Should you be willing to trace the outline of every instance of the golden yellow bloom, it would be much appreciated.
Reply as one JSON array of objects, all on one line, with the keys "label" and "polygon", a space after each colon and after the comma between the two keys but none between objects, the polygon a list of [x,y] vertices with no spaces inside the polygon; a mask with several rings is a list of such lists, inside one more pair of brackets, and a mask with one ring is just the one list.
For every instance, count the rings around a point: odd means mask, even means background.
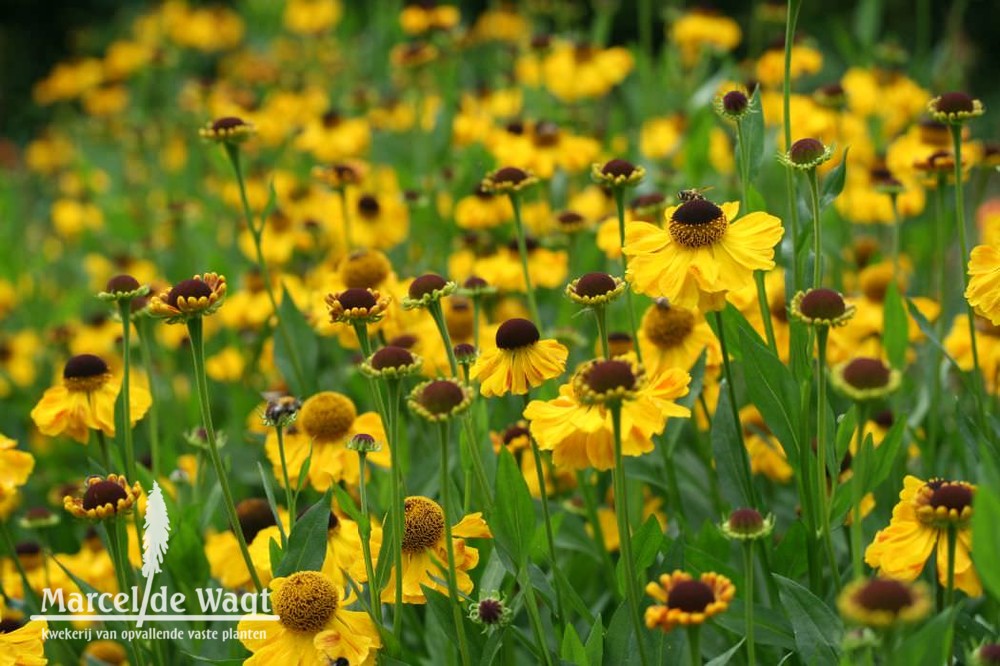
[{"label": "golden yellow bloom", "polygon": [[[426,600],[422,585],[447,595],[448,587],[441,582],[446,580],[447,547],[445,540],[445,514],[439,505],[428,497],[412,496],[404,499],[404,520],[402,577],[404,603],[423,604]],[[478,549],[468,546],[465,539],[493,537],[481,513],[477,512],[466,516],[452,528],[452,538],[455,558],[457,585],[460,592],[466,594],[472,592],[473,584],[468,572],[477,566],[479,559]],[[401,574],[393,569],[382,593],[382,601],[388,603],[395,602],[395,577]],[[380,552],[381,541],[373,539],[372,553]]]},{"label": "golden yellow bloom", "polygon": [[542,79],[547,90],[562,102],[571,103],[582,100],[603,97],[626,78],[634,67],[634,58],[630,51],[622,47],[613,47],[604,49],[584,44],[575,44],[568,42],[557,42],[544,58],[541,64]]},{"label": "golden yellow bloom", "polygon": [[759,411],[754,405],[747,405],[740,410],[740,420],[743,426],[743,437],[750,461],[752,474],[762,474],[772,481],[779,483],[787,483],[792,477],[793,471],[787,460],[786,453],[781,445],[771,432]]},{"label": "golden yellow bloom", "polygon": [[701,354],[707,350],[706,363],[708,368],[718,368],[721,363],[721,348],[715,335],[702,314],[695,310],[673,305],[666,298],[659,298],[647,309],[642,318],[637,335],[644,362],[651,373],[659,369],[678,368],[689,371]]},{"label": "golden yellow bloom", "polygon": [[[81,354],[70,358],[64,366],[62,384],[48,388],[31,412],[31,418],[42,434],[53,437],[64,434],[83,444],[87,443],[90,430],[99,430],[110,437],[115,435],[114,411],[120,387],[120,380],[114,377],[104,360],[92,354]],[[143,417],[151,405],[151,397],[148,391],[133,381],[130,385],[130,420],[133,424]]]},{"label": "golden yellow bloom", "polygon": [[927,586],[920,582],[914,583],[907,583],[889,578],[875,578],[868,580],[855,581],[844,588],[837,600],[838,608],[845,619],[853,623],[878,629],[885,629],[898,625],[920,621],[930,613],[932,606]]},{"label": "golden yellow bloom", "polygon": [[302,35],[316,35],[326,32],[338,24],[344,11],[340,0],[289,0],[285,6],[283,16],[283,22],[286,29],[290,32]]},{"label": "golden yellow bloom", "polygon": [[345,591],[321,572],[301,571],[270,581],[273,612],[280,617],[278,622],[259,619],[252,615],[246,616],[239,622],[238,629],[243,645],[254,654],[243,663],[254,666],[265,666],[271,664],[296,664],[300,666],[322,666],[344,660],[351,664],[373,664],[381,642],[377,629],[366,612],[345,610]]},{"label": "golden yellow bloom", "polygon": [[965,294],[966,299],[978,313],[986,317],[995,325],[1000,325],[1000,246],[992,246],[980,245],[972,250],[968,266],[969,282]]},{"label": "golden yellow bloom", "polygon": [[411,36],[420,35],[426,32],[435,30],[446,31],[455,27],[460,19],[460,12],[458,7],[447,5],[437,5],[432,2],[426,3],[408,4],[402,11],[400,15],[400,24],[406,34]]},{"label": "golden yellow bloom", "polygon": [[509,394],[521,395],[540,385],[547,380],[558,376],[563,372],[568,354],[566,347],[552,339],[541,340],[537,327],[530,320],[514,318],[506,321],[497,329],[494,348],[485,351],[471,368],[470,378],[481,382],[480,391],[485,397]]},{"label": "golden yellow bloom", "polygon": [[129,512],[138,500],[143,491],[138,481],[130,486],[124,476],[110,474],[106,477],[94,476],[88,478],[82,496],[76,497],[66,495],[63,500],[63,507],[75,517],[97,520],[114,517],[120,514]]},{"label": "golden yellow bloom", "polygon": [[919,576],[932,553],[936,551],[938,577],[942,585],[946,583],[948,564],[947,529],[956,529],[957,537],[954,568],[955,576],[955,587],[974,597],[982,594],[982,587],[971,557],[972,543],[971,518],[976,487],[968,483],[936,479],[926,482],[908,474],[888,527],[879,531],[865,553],[865,561],[870,566],[878,568],[885,576],[911,581]]},{"label": "golden yellow bloom", "polygon": [[[238,502],[235,507],[240,528],[248,548],[249,555],[260,581],[265,585],[271,580],[270,540],[280,543],[280,534],[274,514],[266,500],[259,498],[248,498]],[[209,533],[205,540],[205,556],[209,563],[211,576],[217,580],[223,588],[234,590],[253,590],[253,582],[243,558],[238,541],[231,528],[220,532]],[[288,530],[288,516],[283,508],[278,508],[279,515],[286,534]],[[280,473],[275,477],[281,479]]]},{"label": "golden yellow bloom", "polygon": [[380,321],[384,316],[390,302],[390,297],[382,295],[377,291],[371,289],[355,288],[350,288],[335,294],[328,294],[325,299],[331,322],[352,323],[356,322],[373,323]]},{"label": "golden yellow bloom", "polygon": [[704,51],[710,51],[718,53],[728,53],[740,44],[742,36],[741,30],[737,22],[728,17],[709,11],[695,9],[680,16],[670,27],[670,40],[677,45],[681,52],[682,60],[685,66],[690,67],[695,65]]},{"label": "golden yellow bloom", "polygon": [[168,323],[182,323],[191,318],[211,315],[221,307],[226,295],[227,286],[225,277],[214,273],[205,273],[177,283],[168,290],[150,299],[149,311],[154,316],[166,319]]},{"label": "golden yellow bloom", "polygon": [[667,633],[678,626],[700,625],[710,618],[725,611],[735,594],[735,587],[727,577],[711,572],[703,573],[696,581],[690,574],[677,570],[670,574],[662,574],[657,582],[649,582],[646,587],[646,593],[660,603],[647,607],[645,615],[646,626],[651,629],[658,628]]},{"label": "golden yellow bloom", "polygon": [[5,619],[0,625],[0,664],[14,666],[43,666],[48,663],[44,651],[44,634],[48,628],[47,620],[33,620],[23,624],[15,620],[9,620]]},{"label": "golden yellow bloom", "polygon": [[725,293],[740,289],[752,282],[754,270],[769,270],[774,267],[774,248],[784,235],[780,219],[763,212],[750,213],[730,224],[729,220],[738,213],[738,203],[727,203],[720,207],[704,199],[696,199],[666,210],[667,229],[644,222],[631,222],[626,225],[626,241],[624,252],[629,258],[627,277],[637,291],[655,297],[665,297],[673,304],[690,309],[714,310],[723,308]]}]

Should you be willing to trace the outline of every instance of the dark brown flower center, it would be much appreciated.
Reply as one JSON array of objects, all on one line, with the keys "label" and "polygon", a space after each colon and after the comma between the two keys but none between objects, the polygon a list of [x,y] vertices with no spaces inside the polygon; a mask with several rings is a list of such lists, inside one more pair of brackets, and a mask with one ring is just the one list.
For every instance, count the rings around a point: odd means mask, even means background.
[{"label": "dark brown flower center", "polygon": [[636,386],[636,377],[630,364],[624,361],[614,360],[602,360],[593,364],[586,375],[587,385],[595,392],[601,394],[621,389],[630,390]]},{"label": "dark brown flower center", "polygon": [[540,333],[534,323],[526,319],[520,318],[507,319],[501,324],[496,333],[495,341],[498,348],[506,350],[511,350],[529,346],[539,341]]},{"label": "dark brown flower center", "polygon": [[90,354],[81,354],[70,358],[66,363],[64,367],[63,374],[63,379],[79,379],[95,377],[108,373],[109,369],[107,365],[100,357]]},{"label": "dark brown flower center", "polygon": [[419,300],[424,296],[432,293],[445,287],[447,283],[443,277],[434,273],[429,273],[416,278],[411,284],[408,291],[409,295],[412,299]]},{"label": "dark brown flower center", "polygon": [[562,212],[557,215],[557,220],[560,225],[565,226],[575,226],[584,222],[584,217],[576,211],[568,210]]},{"label": "dark brown flower center", "polygon": [[126,274],[120,274],[109,279],[106,286],[105,291],[109,293],[130,292],[139,289],[140,285],[137,279],[130,275]]},{"label": "dark brown flower center", "polygon": [[896,615],[914,602],[913,596],[907,585],[897,580],[885,579],[873,579],[858,590],[855,596],[855,601],[864,608],[870,611],[886,611]]},{"label": "dark brown flower center", "polygon": [[529,431],[526,427],[519,425],[515,425],[509,427],[502,432],[502,439],[504,444],[508,445],[515,440],[522,437],[529,437]]},{"label": "dark brown flower center", "polygon": [[487,625],[497,624],[503,616],[503,604],[499,600],[493,599],[482,599],[478,605],[478,616],[481,622]]},{"label": "dark brown flower center", "polygon": [[528,174],[520,168],[507,166],[499,169],[493,174],[492,179],[495,183],[517,185],[528,178]]},{"label": "dark brown flower center", "polygon": [[626,160],[617,158],[611,160],[604,164],[601,170],[602,174],[613,177],[629,177],[635,171],[636,167],[630,162]]},{"label": "dark brown flower center", "polygon": [[844,314],[846,307],[843,297],[835,290],[823,288],[809,290],[801,300],[800,307],[802,314],[812,319],[832,320]]},{"label": "dark brown flower center", "polygon": [[801,165],[809,164],[822,157],[825,151],[825,146],[819,140],[812,138],[804,138],[793,143],[789,152],[789,157],[794,164]]},{"label": "dark brown flower center", "polygon": [[373,354],[371,361],[371,366],[377,370],[383,370],[389,368],[397,368],[404,367],[414,364],[414,358],[412,353],[403,347],[395,346],[387,346],[380,349]]},{"label": "dark brown flower center", "polygon": [[764,521],[763,517],[755,508],[741,508],[733,511],[730,515],[728,523],[730,528],[734,531],[740,533],[750,533],[758,531],[763,527]]},{"label": "dark brown flower center", "polygon": [[192,278],[181,281],[172,287],[167,296],[167,303],[173,307],[177,307],[178,301],[181,297],[189,299],[198,299],[203,297],[207,298],[211,296],[212,290],[204,281]]},{"label": "dark brown flower center", "polygon": [[575,293],[580,296],[593,298],[605,295],[614,291],[617,285],[614,279],[607,273],[593,272],[586,274],[579,279],[575,287]]},{"label": "dark brown flower center", "polygon": [[369,220],[378,217],[380,210],[380,205],[377,200],[373,195],[367,194],[362,196],[361,196],[358,202],[358,210],[362,217]]},{"label": "dark brown flower center", "polygon": [[222,131],[229,130],[246,125],[245,121],[238,117],[230,116],[215,119],[212,124],[212,129],[216,131]]},{"label": "dark brown flower center", "polygon": [[974,109],[974,103],[973,98],[966,94],[961,92],[950,92],[942,94],[936,101],[935,106],[936,110],[943,113],[951,113],[972,112]]},{"label": "dark brown flower center", "polygon": [[389,341],[389,346],[401,347],[405,349],[412,349],[419,340],[416,336],[408,334],[404,334],[394,338]]},{"label": "dark brown flower center", "polygon": [[345,310],[360,309],[371,309],[377,304],[377,300],[374,294],[367,289],[361,288],[350,288],[338,294],[337,299],[340,304]]},{"label": "dark brown flower center", "polygon": [[709,605],[715,601],[714,591],[705,583],[695,580],[680,581],[673,586],[669,592],[667,602],[667,607],[681,610],[690,613],[700,613],[705,611]]},{"label": "dark brown flower center", "polygon": [[421,392],[419,398],[420,405],[433,415],[442,415],[449,414],[465,400],[465,393],[455,382],[447,380],[436,380],[427,384]]},{"label": "dark brown flower center", "polygon": [[950,483],[946,483],[935,489],[929,500],[931,507],[936,508],[943,507],[949,510],[953,509],[960,513],[963,509],[972,505],[973,495],[971,488],[964,484]]},{"label": "dark brown flower center", "polygon": [[749,101],[746,95],[741,91],[737,90],[727,92],[723,97],[722,105],[727,114],[734,115],[739,115],[746,111]]},{"label": "dark brown flower center", "polygon": [[240,501],[236,506],[236,510],[239,524],[245,540],[248,544],[252,542],[258,533],[268,527],[276,525],[273,513],[267,501],[259,498],[250,498]]},{"label": "dark brown flower center", "polygon": [[88,486],[84,494],[82,501],[82,505],[85,510],[95,509],[102,506],[109,505],[117,507],[119,500],[123,500],[127,498],[127,494],[124,488],[120,485],[112,481],[102,480]]},{"label": "dark brown flower center", "polygon": [[889,384],[891,373],[890,369],[881,360],[872,358],[858,358],[849,362],[843,371],[844,380],[855,389],[872,389],[883,388]]}]

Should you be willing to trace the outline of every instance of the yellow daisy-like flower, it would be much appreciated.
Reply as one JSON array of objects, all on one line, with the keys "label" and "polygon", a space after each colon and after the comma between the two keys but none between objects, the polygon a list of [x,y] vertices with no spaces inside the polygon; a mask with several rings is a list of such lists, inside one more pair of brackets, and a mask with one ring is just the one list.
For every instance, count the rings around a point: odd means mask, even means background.
[{"label": "yellow daisy-like flower", "polygon": [[[121,382],[113,376],[104,360],[92,354],[81,354],[70,358],[64,366],[62,383],[46,390],[41,399],[31,411],[31,418],[42,434],[53,437],[64,434],[83,444],[87,443],[90,430],[99,430],[108,436],[115,436],[115,406]],[[151,404],[151,396],[147,390],[133,382],[130,386],[130,420],[133,425],[144,416]]]},{"label": "yellow daisy-like flower", "polygon": [[[295,486],[307,458],[311,457],[308,473],[309,480],[314,489],[323,492],[333,483],[343,481],[351,485],[358,483],[359,471],[356,455],[347,448],[346,444],[354,435],[360,433],[369,434],[378,441],[387,441],[381,419],[376,412],[367,412],[359,415],[353,401],[341,393],[326,391],[312,396],[303,403],[296,422],[285,434],[285,458],[290,483]],[[280,469],[281,461],[276,437],[266,439],[265,450],[275,469]],[[390,453],[385,449],[369,454],[367,459],[378,466],[389,467]],[[279,484],[284,482],[279,474]]]},{"label": "yellow daisy-like flower", "polygon": [[254,654],[243,663],[252,666],[263,666],[271,664],[294,664],[300,666],[323,666],[343,660],[350,664],[374,664],[376,655],[381,643],[377,629],[366,612],[345,610],[345,591],[319,571],[301,571],[270,581],[273,611],[279,618],[278,622],[260,619],[253,615],[245,616],[238,625],[238,632],[245,647]]},{"label": "yellow daisy-like flower", "polygon": [[722,360],[719,342],[706,320],[698,311],[671,304],[666,298],[656,300],[646,311],[642,318],[637,335],[642,357],[650,372],[655,372],[659,368],[679,368],[683,370],[689,370],[705,351],[707,368],[718,368]]},{"label": "yellow daisy-like flower", "polygon": [[537,327],[527,319],[514,318],[506,321],[497,329],[494,349],[485,350],[470,370],[470,377],[481,382],[480,391],[484,396],[498,396],[510,393],[521,395],[549,379],[559,376],[564,371],[568,353],[567,347],[552,339],[542,340]]},{"label": "yellow daisy-like flower", "polygon": [[899,387],[901,380],[901,372],[887,365],[881,359],[866,357],[858,357],[834,367],[831,377],[831,382],[839,391],[855,401],[863,401],[872,400],[884,397],[895,391]]},{"label": "yellow daisy-like flower", "polygon": [[[577,469],[593,468],[605,471],[614,467],[614,444],[611,412],[605,405],[592,399],[613,394],[629,398],[622,401],[622,453],[627,456],[640,456],[654,449],[653,436],[662,432],[669,417],[689,417],[691,411],[673,402],[687,393],[691,375],[675,367],[650,376],[641,375],[633,365],[624,359],[587,363],[577,372],[600,375],[580,378],[562,386],[558,397],[548,401],[534,400],[526,408],[523,415],[530,423],[530,431],[540,449],[552,451],[554,465]],[[582,397],[576,387],[585,385],[590,398]],[[623,381],[632,387],[624,391]],[[597,392],[594,388],[609,389]]]},{"label": "yellow daisy-like flower", "polygon": [[782,239],[783,229],[779,218],[762,212],[750,213],[732,223],[728,222],[738,213],[738,203],[726,203],[720,207],[705,199],[696,199],[665,210],[666,229],[644,222],[635,221],[626,224],[626,241],[624,252],[629,257],[627,277],[637,291],[655,297],[666,297],[671,303],[690,309],[715,310],[723,308],[726,292],[740,289],[751,283],[754,270],[769,270],[774,267],[774,248]]},{"label": "yellow daisy-like flower", "polygon": [[149,311],[153,316],[166,319],[168,323],[185,323],[189,318],[211,315],[221,307],[226,295],[227,286],[225,277],[214,273],[206,273],[177,283],[170,289],[150,298]]},{"label": "yellow daisy-like flower", "polygon": [[35,460],[31,453],[16,450],[17,441],[0,434],[0,488],[12,489],[25,485],[34,468]]},{"label": "yellow daisy-like flower", "polygon": [[[422,587],[427,587],[448,595],[448,587],[443,583],[446,579],[447,546],[445,540],[445,515],[442,507],[428,497],[411,496],[404,499],[404,521],[402,574],[403,602],[414,604],[427,603]],[[467,572],[477,567],[479,559],[478,550],[466,544],[465,539],[493,537],[481,513],[477,512],[466,516],[451,529],[455,559],[457,584],[460,593],[467,594],[473,590],[473,583]],[[382,592],[382,601],[388,603],[395,602],[395,577],[400,574],[393,569]],[[372,552],[380,552],[381,542],[373,537]]]},{"label": "yellow daisy-like flower", "polygon": [[1000,245],[996,246],[981,245],[972,250],[968,266],[969,282],[964,296],[976,311],[987,318],[995,325],[1000,325]]},{"label": "yellow daisy-like flower", "polygon": [[[272,539],[280,544],[281,540],[274,514],[266,500],[259,498],[248,498],[236,503],[237,518],[251,558],[260,582],[265,585],[271,580],[270,543]],[[250,591],[254,589],[253,582],[242,555],[238,540],[233,532],[228,530],[209,534],[205,540],[205,556],[209,563],[211,574],[225,589]],[[283,509],[279,509],[279,516],[287,533],[289,520]]]},{"label": "yellow daisy-like flower", "polygon": [[130,486],[124,476],[109,473],[108,477],[94,476],[88,478],[82,496],[64,496],[63,505],[66,510],[76,517],[97,520],[114,517],[120,514],[129,512],[139,499],[143,491],[138,481]]},{"label": "yellow daisy-like flower", "polygon": [[611,188],[634,187],[641,183],[646,173],[643,167],[637,166],[626,160],[615,158],[603,164],[593,163],[591,170],[591,177],[594,182]]},{"label": "yellow daisy-like flower", "polygon": [[44,635],[48,628],[46,620],[32,620],[25,624],[13,619],[8,620],[6,616],[0,624],[0,665],[7,666],[43,666],[48,663],[44,651]]},{"label": "yellow daisy-like flower", "polygon": [[897,625],[913,623],[921,620],[928,615],[932,607],[927,586],[922,583],[909,583],[889,578],[874,578],[870,580],[856,581],[846,586],[838,598],[837,605],[842,617],[855,624],[880,629],[886,629]]},{"label": "yellow daisy-like flower", "polygon": [[948,562],[947,529],[956,529],[957,535],[954,569],[955,587],[972,596],[982,595],[982,586],[971,558],[972,543],[971,518],[976,487],[968,483],[935,479],[925,482],[915,476],[907,476],[889,526],[879,531],[865,553],[865,561],[870,566],[879,568],[881,573],[892,578],[911,581],[918,577],[935,548],[939,581],[946,585]]},{"label": "yellow daisy-like flower", "polygon": [[486,192],[494,194],[507,194],[521,191],[537,183],[539,179],[529,171],[511,166],[506,166],[489,173],[482,179],[480,187]]},{"label": "yellow daisy-like flower", "polygon": [[661,575],[658,581],[648,583],[645,592],[659,603],[647,608],[645,615],[646,626],[651,629],[658,628],[665,632],[669,632],[677,626],[701,625],[708,619],[725,611],[735,594],[735,587],[729,579],[722,575],[710,572],[704,573],[696,581],[690,574],[677,570],[672,573]]}]

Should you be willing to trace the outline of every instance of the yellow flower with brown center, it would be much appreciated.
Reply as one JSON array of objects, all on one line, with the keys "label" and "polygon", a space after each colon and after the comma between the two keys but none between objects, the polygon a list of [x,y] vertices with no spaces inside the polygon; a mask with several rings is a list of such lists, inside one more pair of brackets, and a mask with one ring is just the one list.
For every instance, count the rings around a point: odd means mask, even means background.
[{"label": "yellow flower with brown center", "polygon": [[[403,603],[426,604],[426,598],[422,587],[426,587],[448,595],[448,587],[443,583],[447,578],[447,546],[445,540],[445,515],[441,506],[429,498],[421,496],[409,496],[404,501],[404,519],[402,577]],[[477,512],[466,516],[452,528],[452,542],[455,558],[457,585],[460,592],[466,595],[472,591],[473,583],[467,572],[477,566],[479,559],[478,550],[466,544],[466,538],[493,538],[491,533],[481,514]],[[388,603],[395,602],[395,577],[400,574],[394,568],[382,593],[382,601]],[[380,552],[381,540],[373,538],[372,553]]]},{"label": "yellow flower with brown center", "polygon": [[973,249],[968,264],[969,281],[965,293],[965,297],[973,308],[980,314],[987,318],[994,325],[1000,325],[1000,246],[980,245]]},{"label": "yellow flower with brown center", "polygon": [[935,550],[939,581],[945,585],[949,560],[947,530],[956,530],[956,543],[954,569],[955,587],[974,597],[982,594],[982,586],[972,560],[972,532],[970,524],[976,487],[964,482],[935,479],[925,482],[913,476],[907,476],[888,527],[879,531],[865,553],[865,560],[869,566],[879,568],[881,573],[892,578],[911,581],[919,576],[931,555]]},{"label": "yellow flower with brown center", "polygon": [[[265,585],[271,580],[270,541],[280,542],[280,533],[273,510],[265,499],[251,497],[239,501],[235,506],[238,522],[259,580]],[[252,590],[254,584],[243,558],[238,540],[231,528],[223,531],[208,534],[205,540],[205,555],[210,567],[210,573],[224,588],[234,590]],[[287,534],[288,518],[283,508],[279,508],[279,517]],[[280,472],[275,477],[281,480]]]},{"label": "yellow flower with brown center", "polygon": [[961,92],[953,91],[941,95],[932,99],[928,102],[927,109],[932,118],[938,122],[950,124],[961,124],[973,118],[983,115],[985,108],[981,101]]},{"label": "yellow flower with brown center", "polygon": [[522,395],[550,379],[558,376],[564,371],[569,352],[566,347],[552,339],[541,339],[536,325],[527,319],[515,318],[506,321],[497,329],[494,348],[485,350],[470,370],[470,378],[480,382],[480,393],[485,396],[497,396],[509,394]]},{"label": "yellow flower with brown center", "polygon": [[856,581],[846,586],[838,597],[837,605],[842,616],[851,623],[878,629],[888,629],[895,626],[917,622],[925,618],[930,612],[932,607],[927,586],[920,582],[910,583],[889,578],[875,578],[868,580]]},{"label": "yellow flower with brown center", "polygon": [[538,179],[529,171],[511,166],[506,166],[491,172],[482,180],[481,187],[484,191],[493,194],[506,194],[519,192],[537,183]]},{"label": "yellow flower with brown center", "polygon": [[618,297],[625,290],[625,283],[619,278],[605,273],[595,272],[586,274],[568,284],[565,291],[566,295],[575,302],[581,305],[595,307],[601,307]]},{"label": "yellow flower with brown center", "polygon": [[658,602],[646,609],[645,624],[649,629],[658,628],[666,633],[678,626],[702,625],[708,619],[725,611],[735,594],[735,587],[729,579],[719,574],[710,572],[704,573],[696,580],[690,574],[677,570],[672,573],[661,575],[657,582],[649,582],[646,587],[646,593]]},{"label": "yellow flower with brown center", "polygon": [[325,301],[330,315],[331,322],[344,323],[376,323],[384,317],[391,299],[372,289],[360,288],[349,288],[338,293],[326,295]]},{"label": "yellow flower with brown center", "polygon": [[[87,443],[90,430],[98,430],[109,436],[115,436],[115,405],[120,387],[120,380],[113,375],[104,360],[92,354],[80,354],[69,359],[64,366],[62,384],[48,388],[31,412],[31,418],[42,434],[53,437],[64,434],[83,444]],[[130,420],[133,424],[143,417],[151,405],[151,399],[149,391],[133,382],[130,386]]]},{"label": "yellow flower with brown center", "polygon": [[385,254],[377,250],[361,249],[353,252],[344,258],[340,263],[337,270],[339,277],[346,288],[377,289],[385,282],[392,277],[392,266]]},{"label": "yellow flower with brown center", "polygon": [[[377,441],[387,441],[381,419],[376,412],[358,413],[354,402],[346,395],[331,391],[316,393],[304,401],[295,424],[289,430],[285,438],[286,465],[291,484],[296,484],[306,460],[312,455],[307,475],[313,488],[323,493],[334,482],[344,481],[350,485],[357,484],[359,472],[356,455],[347,448],[347,444],[354,435],[361,433],[370,435]],[[277,470],[281,465],[276,437],[267,439],[265,445],[266,453]],[[381,467],[388,467],[390,458],[388,449],[368,454],[368,460]]]},{"label": "yellow flower with brown center", "polygon": [[[18,620],[11,618],[5,613],[0,623],[0,663],[16,666],[42,666],[48,663],[44,650],[44,637],[49,628],[46,620],[34,620],[24,623]],[[5,610],[2,601],[0,601],[0,610]]]},{"label": "yellow flower with brown center", "polygon": [[227,286],[225,277],[214,273],[205,273],[177,283],[168,290],[152,297],[149,304],[149,311],[153,316],[166,319],[168,323],[184,323],[191,318],[211,315],[221,307],[226,295]]},{"label": "yellow flower with brown center", "polygon": [[322,573],[315,571],[299,571],[287,577],[276,578],[270,582],[273,611],[280,619],[276,622],[261,619],[253,615],[245,616],[237,626],[243,645],[254,654],[243,663],[253,666],[264,666],[270,664],[298,664],[304,666],[318,666],[335,663],[363,664],[372,663],[381,643],[377,629],[367,612],[346,610],[344,590]]},{"label": "yellow flower with brown center", "polygon": [[591,178],[595,183],[612,188],[635,187],[642,182],[646,172],[644,168],[633,164],[623,159],[615,158],[603,164],[593,163],[591,171]]},{"label": "yellow flower with brown center", "polygon": [[658,298],[644,313],[637,333],[638,341],[644,361],[651,372],[659,368],[679,368],[683,370],[690,370],[702,353],[706,351],[706,363],[708,368],[718,368],[721,363],[721,350],[718,340],[702,314],[695,310],[674,305],[664,298]]},{"label": "yellow flower with brown center", "polygon": [[129,512],[136,503],[143,492],[140,483],[136,482],[130,486],[124,476],[109,473],[108,477],[94,476],[88,478],[82,496],[65,496],[62,503],[66,510],[76,517],[97,520],[101,520]]},{"label": "yellow flower with brown center", "polygon": [[866,357],[859,357],[835,366],[830,380],[838,390],[853,400],[858,401],[866,401],[884,397],[895,391],[899,387],[901,380],[901,375],[899,371],[885,364],[881,359]]},{"label": "yellow flower with brown center", "polygon": [[629,257],[627,279],[638,292],[655,297],[665,297],[673,304],[689,309],[716,310],[723,308],[725,293],[743,288],[753,282],[753,270],[769,270],[774,267],[774,248],[782,238],[783,228],[778,218],[763,212],[750,213],[732,223],[728,221],[738,213],[738,203],[728,203],[718,206],[705,199],[696,199],[665,210],[666,229],[639,220],[627,223],[624,253]]},{"label": "yellow flower with brown center", "polygon": [[256,128],[253,124],[238,117],[228,116],[219,118],[206,124],[199,132],[201,137],[220,143],[232,145],[244,142],[256,133]]}]

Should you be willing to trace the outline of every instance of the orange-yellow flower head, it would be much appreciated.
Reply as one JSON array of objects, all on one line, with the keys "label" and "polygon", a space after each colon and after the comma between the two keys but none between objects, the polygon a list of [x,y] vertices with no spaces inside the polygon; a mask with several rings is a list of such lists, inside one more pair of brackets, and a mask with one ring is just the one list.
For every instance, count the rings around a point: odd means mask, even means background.
[{"label": "orange-yellow flower head", "polygon": [[725,611],[735,594],[735,587],[729,579],[716,573],[703,573],[697,581],[689,574],[678,570],[670,574],[662,574],[657,582],[649,582],[646,587],[646,593],[655,599],[658,603],[646,609],[645,624],[649,629],[658,628],[667,633],[677,626],[700,625],[710,618]]},{"label": "orange-yellow flower head", "polygon": [[993,325],[1000,325],[1000,246],[980,245],[973,249],[968,264],[969,283],[965,293],[965,297],[973,308],[980,314],[990,320]]},{"label": "orange-yellow flower head", "polygon": [[851,623],[878,629],[886,629],[899,625],[920,621],[928,615],[931,609],[930,596],[925,585],[919,582],[912,583],[886,578],[875,578],[865,581],[856,581],[845,587],[837,600],[837,604],[842,616]]},{"label": "orange-yellow flower head", "polygon": [[637,291],[653,297],[665,297],[673,304],[690,309],[715,310],[724,307],[725,294],[745,287],[752,283],[754,270],[770,270],[774,265],[774,249],[784,233],[779,218],[762,212],[751,213],[730,224],[729,220],[738,213],[738,203],[729,203],[719,206],[703,198],[697,198],[665,210],[666,230],[648,222],[635,221],[627,223],[624,253],[629,257],[627,278]]},{"label": "orange-yellow flower head", "polygon": [[106,477],[94,476],[88,478],[82,496],[66,496],[63,500],[64,508],[76,517],[97,520],[114,517],[120,514],[129,512],[142,493],[141,485],[136,481],[131,487],[123,476],[111,474]]},{"label": "orange-yellow flower head", "polygon": [[177,283],[167,291],[151,298],[148,310],[153,316],[166,319],[168,323],[184,323],[191,318],[211,315],[221,307],[225,298],[227,289],[225,277],[214,273],[206,273]]},{"label": "orange-yellow flower head", "polygon": [[532,321],[520,318],[506,320],[497,330],[494,349],[485,350],[470,370],[470,378],[480,382],[480,392],[485,396],[498,396],[510,393],[521,395],[548,380],[558,376],[564,371],[569,349],[553,339],[541,339],[538,329]]}]

